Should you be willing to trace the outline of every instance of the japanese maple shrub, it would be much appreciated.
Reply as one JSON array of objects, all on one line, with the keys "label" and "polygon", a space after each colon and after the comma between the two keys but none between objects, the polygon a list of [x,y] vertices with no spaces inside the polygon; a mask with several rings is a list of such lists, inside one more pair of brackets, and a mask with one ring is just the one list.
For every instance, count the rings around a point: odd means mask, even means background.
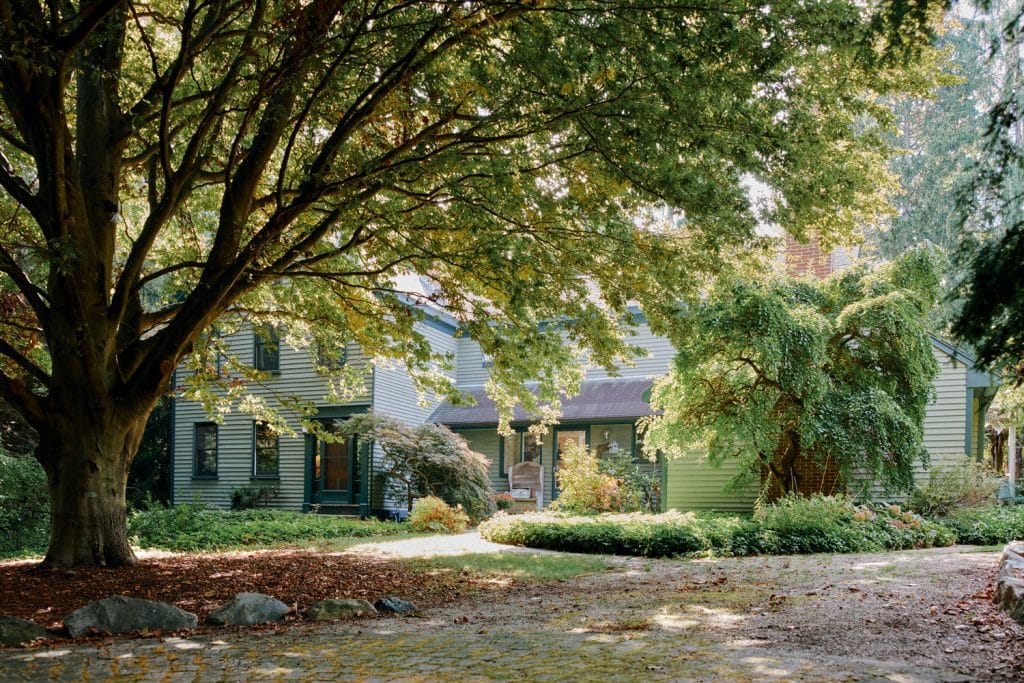
[{"label": "japanese maple shrub", "polygon": [[407,510],[412,510],[415,497],[435,496],[452,506],[460,506],[474,524],[494,512],[495,505],[489,483],[488,468],[489,460],[481,454],[471,450],[463,438],[441,425],[428,424],[412,427],[392,417],[371,412],[353,417],[346,421],[343,430],[378,446],[384,457],[375,468],[383,477],[387,492],[396,499],[404,502]]}]

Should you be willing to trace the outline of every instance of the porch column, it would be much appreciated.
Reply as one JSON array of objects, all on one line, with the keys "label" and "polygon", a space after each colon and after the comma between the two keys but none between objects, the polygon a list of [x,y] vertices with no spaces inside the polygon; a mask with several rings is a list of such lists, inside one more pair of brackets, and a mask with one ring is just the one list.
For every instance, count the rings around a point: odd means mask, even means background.
[{"label": "porch column", "polygon": [[1007,444],[1008,450],[1008,477],[1011,488],[1011,495],[1016,495],[1016,482],[1015,484],[1017,462],[1016,464],[1016,427],[1012,425],[1009,428],[1008,440]]}]

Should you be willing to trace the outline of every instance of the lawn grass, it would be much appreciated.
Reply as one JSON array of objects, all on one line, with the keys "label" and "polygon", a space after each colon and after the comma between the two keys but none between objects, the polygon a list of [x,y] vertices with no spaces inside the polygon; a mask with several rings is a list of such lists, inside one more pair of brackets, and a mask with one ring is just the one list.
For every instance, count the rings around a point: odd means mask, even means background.
[{"label": "lawn grass", "polygon": [[506,552],[502,553],[475,553],[453,556],[440,556],[423,559],[413,559],[407,561],[415,570],[470,573],[484,579],[517,579],[530,582],[543,581],[560,581],[583,575],[596,573],[610,569],[613,565],[604,558],[588,556],[547,553]]}]

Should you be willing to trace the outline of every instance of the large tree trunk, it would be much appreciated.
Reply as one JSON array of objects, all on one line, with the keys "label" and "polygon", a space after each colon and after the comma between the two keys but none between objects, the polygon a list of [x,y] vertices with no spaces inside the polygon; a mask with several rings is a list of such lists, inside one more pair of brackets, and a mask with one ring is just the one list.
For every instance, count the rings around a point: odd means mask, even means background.
[{"label": "large tree trunk", "polygon": [[129,544],[126,528],[125,493],[130,463],[136,452],[146,423],[146,415],[136,416],[131,417],[96,421],[96,413],[65,413],[52,419],[50,427],[40,438],[38,456],[48,475],[51,498],[51,515],[49,549],[42,566],[46,568],[84,566],[122,566],[135,564],[136,558]]},{"label": "large tree trunk", "polygon": [[773,501],[790,494],[799,494],[799,478],[796,466],[797,460],[800,455],[800,443],[799,436],[791,430],[787,430],[782,435],[767,463],[768,470],[771,478],[768,491],[768,500]]}]

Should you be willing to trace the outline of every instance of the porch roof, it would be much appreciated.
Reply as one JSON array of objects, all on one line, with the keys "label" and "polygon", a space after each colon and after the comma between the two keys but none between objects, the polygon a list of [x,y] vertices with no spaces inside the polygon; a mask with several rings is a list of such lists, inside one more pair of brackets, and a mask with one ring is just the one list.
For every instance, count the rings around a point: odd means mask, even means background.
[{"label": "porch roof", "polygon": [[[633,419],[654,413],[646,399],[653,380],[645,377],[634,377],[584,381],[577,396],[563,400],[561,421],[571,421],[623,419]],[[481,387],[463,390],[475,399],[477,405],[462,407],[444,403],[434,410],[428,421],[448,425],[474,425],[497,424],[498,416],[495,404]],[[517,406],[513,414],[512,423],[531,422],[537,418]]]}]

